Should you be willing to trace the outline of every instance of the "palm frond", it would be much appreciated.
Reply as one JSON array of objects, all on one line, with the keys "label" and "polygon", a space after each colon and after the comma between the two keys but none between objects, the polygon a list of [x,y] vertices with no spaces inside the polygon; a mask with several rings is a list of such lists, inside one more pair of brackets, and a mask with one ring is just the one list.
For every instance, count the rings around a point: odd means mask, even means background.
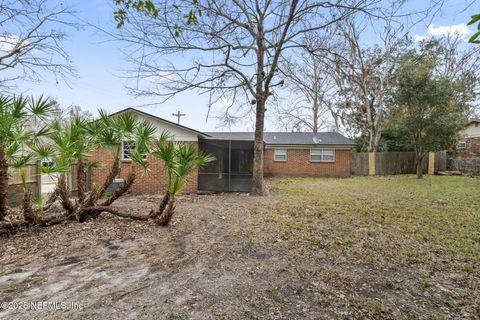
[{"label": "palm frond", "polygon": [[30,154],[21,155],[21,156],[14,158],[14,159],[11,164],[11,167],[17,169],[21,169],[25,167],[28,163],[32,161],[33,157],[33,156],[30,152]]},{"label": "palm frond", "polygon": [[45,98],[43,95],[36,99],[32,97],[28,100],[28,107],[31,113],[36,117],[41,119],[45,119],[47,117],[51,115],[51,114],[54,110],[55,105],[55,101],[49,98]]}]

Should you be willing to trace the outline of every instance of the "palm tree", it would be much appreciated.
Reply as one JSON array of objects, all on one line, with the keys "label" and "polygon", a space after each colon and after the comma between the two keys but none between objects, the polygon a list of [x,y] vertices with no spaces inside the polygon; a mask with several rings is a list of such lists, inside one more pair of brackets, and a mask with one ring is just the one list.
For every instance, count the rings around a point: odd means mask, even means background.
[{"label": "palm tree", "polygon": [[[74,212],[79,203],[83,202],[85,198],[85,188],[84,169],[91,152],[95,146],[96,133],[93,127],[85,120],[78,117],[74,117],[63,125],[60,121],[53,122],[51,126],[51,130],[48,135],[49,141],[35,149],[36,153],[43,159],[48,159],[53,161],[54,165],[50,167],[43,167],[42,172],[51,174],[56,173],[60,175],[56,186],[55,194],[60,197],[62,205],[67,212],[69,216],[73,217]],[[67,176],[75,164],[77,167],[77,184],[78,202],[76,206],[70,199],[70,194],[67,183]]]},{"label": "palm tree", "polygon": [[[120,161],[122,149],[122,145],[124,141],[133,141],[135,145],[134,149],[130,151],[129,156],[133,164],[147,170],[147,164],[144,156],[150,152],[150,144],[153,140],[153,136],[156,130],[154,126],[148,121],[138,121],[134,115],[130,113],[124,113],[112,116],[103,110],[99,110],[99,119],[91,124],[96,132],[96,145],[100,148],[113,150],[114,154],[108,175],[102,185],[94,189],[87,200],[87,206],[94,206],[97,201],[106,191],[116,177],[120,174],[121,168]],[[114,194],[101,205],[110,205],[119,196],[127,191],[131,186],[135,180],[135,176],[134,165],[132,169],[123,187]],[[123,191],[120,195],[117,192]]]},{"label": "palm tree", "polygon": [[9,168],[22,168],[33,159],[32,147],[38,144],[39,138],[45,135],[48,131],[46,120],[53,110],[55,103],[51,100],[42,96],[37,99],[20,96],[0,96],[0,220],[3,220],[7,213],[8,184],[9,172]]},{"label": "palm tree", "polygon": [[[100,111],[100,119],[91,123],[79,118],[74,118],[62,126],[58,121],[52,125],[52,131],[49,135],[51,145],[44,146],[42,150],[36,151],[43,156],[54,160],[55,165],[48,169],[52,172],[60,172],[60,177],[57,185],[56,192],[60,198],[63,208],[67,211],[67,215],[80,221],[84,220],[86,215],[90,213],[101,213],[101,207],[108,206],[130,189],[135,180],[136,174],[133,167],[125,183],[107,198],[101,205],[97,207],[97,202],[120,172],[120,154],[123,140],[135,141],[135,147],[130,154],[133,164],[147,170],[147,165],[144,157],[149,151],[149,144],[156,129],[147,121],[138,122],[135,117],[129,114],[110,116],[105,111]],[[94,188],[88,195],[85,191],[84,169],[86,165],[93,166],[99,166],[100,164],[87,162],[94,148],[109,148],[114,149],[114,159],[108,175],[102,185]],[[76,164],[77,168],[77,184],[78,202],[71,201],[71,192],[68,188],[66,176]]]},{"label": "palm tree", "polygon": [[163,163],[167,172],[167,190],[157,210],[152,210],[150,217],[155,219],[158,225],[168,225],[174,213],[175,207],[175,196],[180,193],[188,180],[188,174],[193,170],[201,167],[214,160],[213,156],[201,152],[194,146],[190,144],[183,144],[173,141],[168,133],[164,131],[156,142],[151,154],[160,159]]}]

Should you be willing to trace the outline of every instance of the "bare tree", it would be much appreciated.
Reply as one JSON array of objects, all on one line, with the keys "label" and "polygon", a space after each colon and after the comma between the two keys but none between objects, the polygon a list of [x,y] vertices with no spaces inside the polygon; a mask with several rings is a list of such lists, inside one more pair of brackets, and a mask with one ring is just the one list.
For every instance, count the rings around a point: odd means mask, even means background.
[{"label": "bare tree", "polygon": [[472,90],[471,91],[474,95],[473,99],[476,99],[477,103],[472,104],[471,107],[466,109],[467,114],[466,115],[467,118],[476,118],[480,113],[480,102],[478,98],[480,94],[480,70],[478,67],[480,64],[480,46],[463,46],[462,43],[464,40],[461,36],[455,35],[445,37],[426,45],[435,45],[439,48],[438,53],[439,60],[438,63],[437,74],[452,81],[460,81],[466,86],[471,86]]},{"label": "bare tree", "polygon": [[53,73],[57,79],[65,80],[75,74],[68,54],[64,49],[62,43],[66,36],[61,27],[71,27],[76,25],[72,19],[72,11],[61,3],[51,3],[46,0],[0,0],[0,86],[11,86],[11,82],[18,79],[38,81],[42,79],[41,72]]},{"label": "bare tree", "polygon": [[305,36],[303,42],[306,47],[294,52],[290,58],[283,61],[279,70],[285,77],[286,86],[288,90],[288,98],[279,99],[280,101],[276,108],[276,116],[282,127],[288,130],[317,132],[320,130],[330,130],[333,128],[338,131],[339,123],[336,108],[336,97],[338,92],[336,84],[326,65],[326,60],[322,57],[315,54],[310,49],[314,47],[332,48],[338,44],[331,36],[332,30],[328,29],[323,35],[317,32]]},{"label": "bare tree", "polygon": [[[131,76],[137,80],[135,87],[131,88],[134,94],[159,97],[165,100],[179,93],[192,89],[210,93],[212,104],[221,101],[229,101],[234,105],[239,105],[255,113],[255,132],[252,195],[263,195],[263,136],[266,105],[270,98],[284,81],[279,71],[280,63],[284,58],[287,50],[296,49],[303,46],[300,40],[305,34],[323,29],[358,12],[370,10],[378,1],[354,0],[336,1],[238,0],[211,0],[199,1],[196,5],[201,14],[195,24],[186,24],[183,12],[191,10],[189,2],[183,1],[174,6],[168,1],[155,1],[155,6],[159,8],[157,16],[140,13],[131,13],[128,21],[115,36],[126,43],[132,45],[128,58],[136,67]],[[167,57],[177,57],[174,63],[164,63]]]},{"label": "bare tree", "polygon": [[93,120],[94,118],[93,114],[88,110],[83,109],[81,106],[72,104],[64,109],[58,102],[55,102],[54,110],[52,116],[53,121],[57,121],[63,125],[69,121],[76,118],[84,120],[89,121]]},{"label": "bare tree", "polygon": [[339,106],[339,113],[343,122],[352,127],[369,138],[369,151],[377,151],[385,118],[386,100],[387,91],[395,69],[396,56],[408,43],[401,25],[393,24],[392,20],[388,21],[380,35],[381,44],[373,47],[365,47],[361,42],[361,35],[368,25],[349,20],[339,26],[345,42],[345,47],[331,55],[332,66],[331,71],[339,88],[339,95],[343,101]]}]

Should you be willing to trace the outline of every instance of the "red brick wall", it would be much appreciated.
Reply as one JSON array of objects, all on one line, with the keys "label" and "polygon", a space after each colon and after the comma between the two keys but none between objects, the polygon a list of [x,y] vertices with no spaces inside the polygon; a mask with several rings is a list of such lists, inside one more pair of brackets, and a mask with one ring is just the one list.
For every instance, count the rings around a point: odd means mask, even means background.
[{"label": "red brick wall", "polygon": [[[149,170],[145,175],[142,168],[135,166],[137,177],[135,182],[132,187],[131,192],[137,194],[161,194],[165,192],[167,186],[166,171],[161,161],[151,156],[147,159]],[[111,166],[114,156],[114,150],[109,150],[101,149],[93,152],[91,157],[91,161],[99,162],[106,165],[104,168],[92,169],[91,176],[91,181],[92,185],[97,184],[101,184],[105,179]],[[191,193],[197,191],[197,183],[198,173],[195,169],[189,176],[189,180],[184,188],[183,193]],[[121,161],[121,172],[118,178],[126,179],[132,167],[131,161]],[[197,146],[199,145],[195,142],[191,142]]]},{"label": "red brick wall", "polygon": [[467,138],[466,141],[466,148],[460,153],[459,154],[460,157],[469,158],[480,157],[480,137],[477,137],[473,138]]},{"label": "red brick wall", "polygon": [[294,176],[305,176],[336,177],[346,177],[350,176],[350,168],[351,150],[335,150],[335,162],[310,162],[310,149],[287,149],[287,162],[280,162],[274,161],[274,149],[266,149],[264,155],[264,174],[267,176],[277,175]]}]

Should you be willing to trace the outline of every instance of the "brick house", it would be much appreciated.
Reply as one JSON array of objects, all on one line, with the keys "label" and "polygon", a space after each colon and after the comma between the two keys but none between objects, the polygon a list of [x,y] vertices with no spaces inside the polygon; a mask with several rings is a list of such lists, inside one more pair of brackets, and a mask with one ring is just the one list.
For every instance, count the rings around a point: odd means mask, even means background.
[{"label": "brick house", "polygon": [[459,144],[460,153],[459,154],[460,157],[469,158],[473,157],[476,158],[480,158],[480,119],[474,119],[469,122],[466,127],[462,130],[461,134],[463,137]]},{"label": "brick house", "polygon": [[458,170],[463,172],[476,173],[480,173],[480,119],[472,119],[466,126],[462,131],[461,134],[463,138],[459,141],[458,146],[458,153],[454,155],[454,157],[449,159],[449,168],[454,170]]},{"label": "brick house", "polygon": [[[253,163],[253,148],[254,134],[250,132],[230,132],[226,133],[212,132],[201,132],[132,108],[128,108],[119,112],[133,112],[139,120],[148,120],[156,127],[158,136],[164,129],[170,132],[176,141],[194,144],[201,150],[215,156],[216,160],[196,172],[192,173],[184,192],[189,193],[199,190],[222,191],[250,191]],[[350,175],[350,169],[351,149],[354,143],[342,135],[334,132],[308,133],[264,132],[264,172],[266,176],[301,176],[324,177],[346,177]],[[148,176],[139,172],[138,177],[132,188],[132,193],[140,193],[151,194],[164,192],[166,187],[165,170],[158,159],[148,158],[149,170]],[[132,168],[131,162],[128,158],[128,152],[124,152],[131,146],[127,141],[123,143],[121,164],[122,168],[119,179],[125,179]],[[91,160],[105,163],[109,163],[113,157],[113,151],[101,149],[94,152],[91,156]],[[92,169],[91,178],[91,183],[101,183],[107,174],[107,169]]]}]

